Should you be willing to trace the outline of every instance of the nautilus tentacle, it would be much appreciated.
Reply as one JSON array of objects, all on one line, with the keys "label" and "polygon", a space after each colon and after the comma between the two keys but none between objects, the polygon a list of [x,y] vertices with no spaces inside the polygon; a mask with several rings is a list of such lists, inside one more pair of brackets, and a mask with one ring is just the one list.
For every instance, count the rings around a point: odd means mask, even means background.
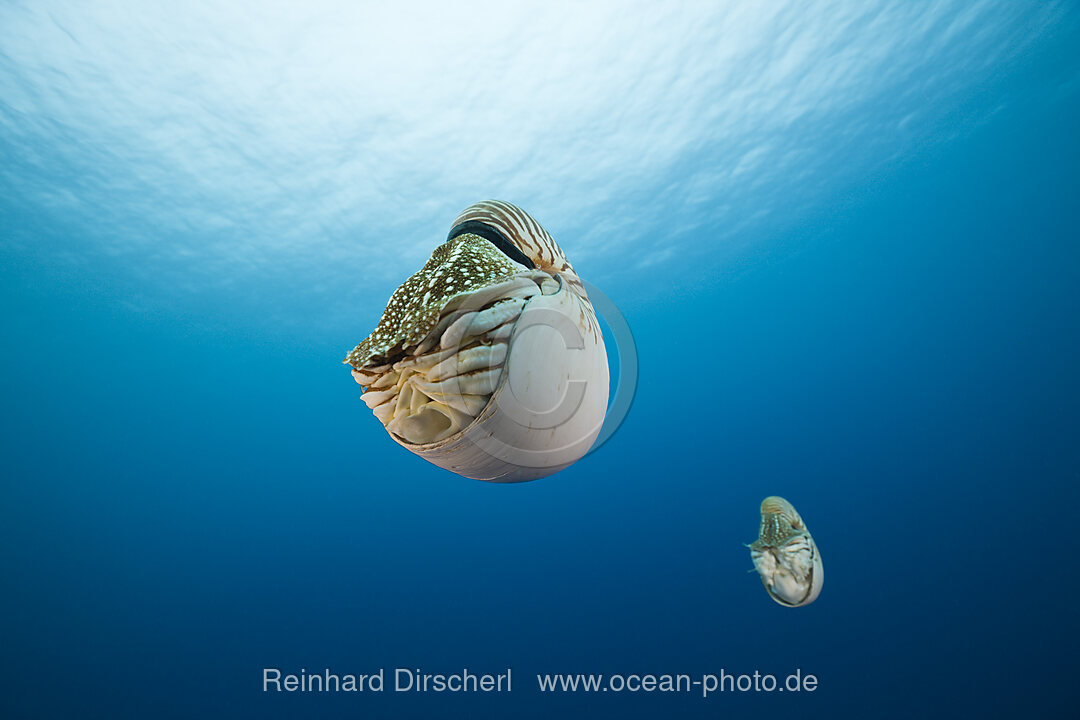
[{"label": "nautilus tentacle", "polygon": [[814,541],[800,516],[790,502],[778,496],[770,496],[761,503],[761,522],[758,539],[749,545],[754,566],[770,596],[779,604],[789,607],[803,606],[813,602],[819,595],[823,582],[823,568],[820,554]]},{"label": "nautilus tentacle", "polygon": [[557,243],[531,216],[508,202],[486,201],[467,208],[455,221],[446,242],[435,250],[427,263],[394,292],[375,331],[346,356],[357,382],[366,390],[362,398],[395,441],[429,461],[466,477],[507,482],[533,479],[554,473],[581,458],[599,433],[607,403],[608,377],[606,353],[596,317],[581,281]]}]

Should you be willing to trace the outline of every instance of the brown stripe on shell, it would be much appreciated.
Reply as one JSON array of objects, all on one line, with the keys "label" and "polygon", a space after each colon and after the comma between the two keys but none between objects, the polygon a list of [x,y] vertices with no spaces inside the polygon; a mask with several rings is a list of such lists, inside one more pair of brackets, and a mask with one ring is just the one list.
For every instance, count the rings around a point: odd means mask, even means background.
[{"label": "brown stripe on shell", "polygon": [[567,283],[586,309],[587,324],[590,330],[599,331],[595,316],[595,311],[582,282],[565,255],[561,247],[543,227],[529,214],[513,204],[498,200],[487,200],[469,206],[452,222],[451,227],[470,221],[478,221],[495,228],[520,250],[541,270],[553,276],[559,276]]}]

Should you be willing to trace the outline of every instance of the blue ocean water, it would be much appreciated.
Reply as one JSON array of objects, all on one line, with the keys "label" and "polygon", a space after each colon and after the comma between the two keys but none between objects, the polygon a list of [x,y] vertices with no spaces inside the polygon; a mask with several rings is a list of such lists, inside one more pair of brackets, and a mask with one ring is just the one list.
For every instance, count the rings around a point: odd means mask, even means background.
[{"label": "blue ocean water", "polygon": [[[1073,705],[1077,539],[1069,515],[1080,499],[1080,233],[1080,17],[1072,3],[815,4],[635,6],[411,7],[408,13],[353,5],[77,5],[47,2],[0,7],[0,409],[0,717],[753,717],[1061,716]],[[492,196],[524,206],[559,240],[581,275],[616,302],[633,333],[640,362],[636,398],[622,425],[605,445],[564,472],[529,484],[497,485],[458,478],[398,448],[371,416],[340,358],[373,328],[392,289],[425,261],[461,208]],[[805,517],[824,558],[826,585],[813,605],[786,610],[767,598],[743,544],[755,539],[761,498],[783,494]],[[432,673],[513,671],[511,693],[263,692],[263,670],[363,673],[409,667]],[[813,692],[540,692],[537,674],[791,674],[816,677]]]}]

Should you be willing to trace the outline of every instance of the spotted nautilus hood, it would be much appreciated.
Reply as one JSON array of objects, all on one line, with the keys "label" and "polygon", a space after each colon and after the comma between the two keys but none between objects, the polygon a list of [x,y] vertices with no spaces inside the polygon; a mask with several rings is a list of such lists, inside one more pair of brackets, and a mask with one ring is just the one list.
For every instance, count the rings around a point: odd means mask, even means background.
[{"label": "spotted nautilus hood", "polygon": [[559,245],[529,214],[509,203],[491,200],[470,206],[455,219],[446,241],[435,249],[426,264],[394,291],[375,330],[349,353],[345,360],[365,392],[361,397],[394,440],[427,460],[465,476],[504,481],[531,479],[555,472],[582,457],[599,431],[607,401],[607,361],[599,325],[583,284]]}]

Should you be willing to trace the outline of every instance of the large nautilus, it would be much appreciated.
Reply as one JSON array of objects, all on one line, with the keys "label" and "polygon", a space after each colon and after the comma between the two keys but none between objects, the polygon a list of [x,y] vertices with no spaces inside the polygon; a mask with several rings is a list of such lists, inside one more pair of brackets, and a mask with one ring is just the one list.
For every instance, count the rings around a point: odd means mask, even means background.
[{"label": "large nautilus", "polygon": [[779,604],[789,607],[803,606],[813,602],[819,595],[823,582],[823,568],[820,554],[814,541],[800,516],[790,502],[779,496],[769,496],[760,504],[761,522],[758,539],[749,545],[754,566],[770,596]]},{"label": "large nautilus", "polygon": [[495,200],[473,204],[457,217],[445,243],[436,248],[424,267],[395,290],[376,329],[345,358],[363,391],[362,399],[396,442],[429,462],[468,478],[512,483],[545,477],[581,459],[599,434],[607,406],[609,376],[605,346],[596,315],[584,286],[558,244],[530,215],[512,204]]}]

